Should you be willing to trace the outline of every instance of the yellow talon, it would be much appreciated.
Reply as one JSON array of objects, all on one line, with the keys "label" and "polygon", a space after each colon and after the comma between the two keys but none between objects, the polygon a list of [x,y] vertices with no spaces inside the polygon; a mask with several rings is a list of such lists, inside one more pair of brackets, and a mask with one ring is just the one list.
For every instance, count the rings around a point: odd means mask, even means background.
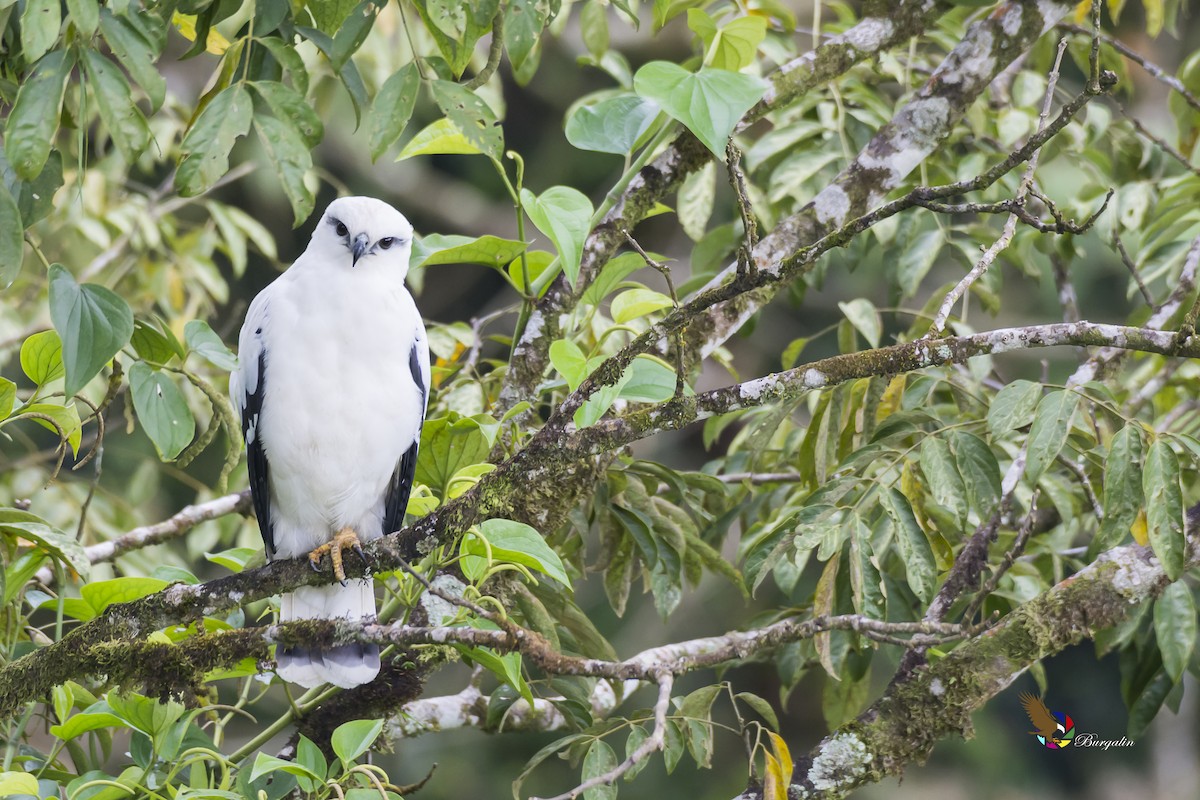
[{"label": "yellow talon", "polygon": [[343,564],[343,550],[352,549],[365,559],[359,538],[353,529],[345,526],[335,534],[331,541],[320,546],[311,551],[308,556],[310,564],[314,571],[320,571],[320,563],[326,552],[330,555],[334,576],[342,585],[346,585],[346,577]]}]

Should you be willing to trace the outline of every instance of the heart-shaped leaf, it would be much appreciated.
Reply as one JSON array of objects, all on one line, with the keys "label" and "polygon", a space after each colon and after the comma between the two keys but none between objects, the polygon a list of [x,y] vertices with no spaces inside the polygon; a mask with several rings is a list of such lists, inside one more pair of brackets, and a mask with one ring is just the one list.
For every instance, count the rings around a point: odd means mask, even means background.
[{"label": "heart-shaped leaf", "polygon": [[632,151],[641,138],[650,129],[661,110],[657,103],[628,92],[577,107],[567,121],[565,129],[566,138],[574,147],[585,150],[624,155]]},{"label": "heart-shaped leaf", "polygon": [[521,200],[525,210],[538,229],[547,235],[556,246],[564,270],[572,286],[576,281],[580,268],[583,245],[590,230],[590,224],[593,208],[587,197],[577,190],[566,186],[553,186],[537,197],[527,189],[521,190]]},{"label": "heart-shaped leaf", "polygon": [[635,75],[634,88],[638,95],[659,104],[666,113],[683,124],[721,160],[724,156],[727,142],[739,120],[764,94],[768,85],[764,80],[755,76],[707,67],[694,74],[671,62],[655,61],[643,66]]},{"label": "heart-shaped leaf", "polygon": [[174,460],[192,440],[195,434],[195,421],[181,391],[169,377],[139,361],[130,368],[128,375],[135,409],[138,418],[162,459],[166,461]]},{"label": "heart-shaped leaf", "polygon": [[61,339],[63,363],[66,371],[65,392],[69,398],[77,393],[115,355],[129,342],[134,328],[132,312],[124,300],[105,287],[92,284],[78,284],[71,273],[60,264],[51,265],[49,276],[49,300],[51,320]]}]

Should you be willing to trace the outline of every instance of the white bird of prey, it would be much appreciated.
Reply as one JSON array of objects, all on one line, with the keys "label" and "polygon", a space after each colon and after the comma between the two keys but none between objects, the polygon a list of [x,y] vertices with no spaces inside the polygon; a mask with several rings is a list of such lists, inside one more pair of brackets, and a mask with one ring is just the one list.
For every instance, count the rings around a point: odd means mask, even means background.
[{"label": "white bird of prey", "polygon": [[[345,581],[342,551],[378,537],[401,527],[413,479],[431,375],[425,325],[406,286],[413,229],[403,215],[381,200],[349,196],[329,204],[302,256],[252,301],[239,337],[239,368],[231,375],[230,394],[241,415],[253,503],[269,559],[308,556],[315,570],[328,553],[338,585],[302,587],[281,597],[280,621],[317,618],[375,619],[376,608],[372,579]],[[373,680],[381,667],[378,646],[349,645],[328,649],[278,648],[277,671],[285,680],[310,688],[327,682],[347,689]]]}]

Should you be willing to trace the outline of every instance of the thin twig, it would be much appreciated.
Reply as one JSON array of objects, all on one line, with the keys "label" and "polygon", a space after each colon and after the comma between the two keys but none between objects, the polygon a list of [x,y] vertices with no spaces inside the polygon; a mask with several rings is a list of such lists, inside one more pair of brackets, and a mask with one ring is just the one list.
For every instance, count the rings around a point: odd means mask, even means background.
[{"label": "thin twig", "polygon": [[1040,490],[1035,489],[1027,512],[1023,519],[1017,535],[1008,551],[978,592],[969,603],[962,617],[963,621],[970,621],[975,617],[984,602],[997,588],[1001,579],[1024,551],[1034,531],[1034,522]]},{"label": "thin twig", "polygon": [[1163,69],[1115,37],[1099,32],[1094,32],[1070,23],[1058,23],[1059,29],[1073,33],[1095,38],[1112,47],[1118,52],[1138,65],[1149,74],[1179,94],[1193,108],[1200,112],[1200,99],[1193,95],[1179,79],[1169,72]]},{"label": "thin twig", "polygon": [[605,773],[592,777],[569,791],[548,800],[574,800],[592,788],[604,785],[611,785],[631,769],[664,748],[667,720],[674,677],[672,673],[664,671],[657,676],[659,690],[658,699],[654,708],[654,729],[650,736],[645,740],[617,766]]},{"label": "thin twig", "polygon": [[716,476],[722,483],[736,483],[749,482],[754,485],[758,485],[770,483],[792,483],[804,481],[804,476],[791,472],[769,473],[739,472],[741,473],[726,473]]},{"label": "thin twig", "polygon": [[[670,270],[667,266],[654,259],[645,251],[628,230],[622,230],[627,241],[648,265],[660,273],[665,280],[674,309],[679,310],[679,301]],[[675,330],[675,350],[676,376],[674,397],[682,396],[685,386],[684,339],[683,328]]]},{"label": "thin twig", "polygon": [[1118,105],[1118,110],[1131,124],[1136,129],[1137,133],[1153,143],[1195,175],[1200,176],[1200,168],[1193,164],[1190,159],[1164,139],[1154,134],[1135,117],[1129,114],[1122,106]]},{"label": "thin twig", "polygon": [[[999,238],[987,249],[975,265],[951,290],[944,298],[926,336],[931,339],[944,332],[948,319],[953,308],[969,289],[972,284],[987,271],[998,256],[1012,242],[1019,218],[1015,213],[1010,215]],[[1060,73],[1062,59],[1069,42],[1065,37],[1060,41],[1053,67],[1050,73],[1035,135],[1043,132],[1048,124],[1055,90]],[[1041,154],[1040,148],[1030,158],[1014,199],[1016,204],[1022,205],[1032,186],[1034,176]]]},{"label": "thin twig", "polygon": [[1146,286],[1140,275],[1137,267],[1131,258],[1122,241],[1115,227],[1114,226],[1113,237],[1113,242],[1122,262],[1130,273],[1136,284],[1143,298],[1150,307],[1154,307],[1154,301],[1153,297]]}]

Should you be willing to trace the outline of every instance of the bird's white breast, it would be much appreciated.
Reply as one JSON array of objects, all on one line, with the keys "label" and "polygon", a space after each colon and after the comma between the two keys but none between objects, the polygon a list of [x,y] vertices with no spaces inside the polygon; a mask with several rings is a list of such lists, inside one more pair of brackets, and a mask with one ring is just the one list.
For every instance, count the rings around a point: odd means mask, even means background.
[{"label": "bird's white breast", "polygon": [[402,286],[363,271],[339,269],[298,269],[299,263],[267,289],[270,294],[263,335],[266,352],[266,388],[259,430],[270,466],[272,513],[277,551],[283,557],[299,555],[324,542],[341,526],[352,526],[364,540],[380,536],[385,490],[398,461],[418,437],[423,411],[421,393],[411,374],[410,355],[421,321],[410,295]]}]

